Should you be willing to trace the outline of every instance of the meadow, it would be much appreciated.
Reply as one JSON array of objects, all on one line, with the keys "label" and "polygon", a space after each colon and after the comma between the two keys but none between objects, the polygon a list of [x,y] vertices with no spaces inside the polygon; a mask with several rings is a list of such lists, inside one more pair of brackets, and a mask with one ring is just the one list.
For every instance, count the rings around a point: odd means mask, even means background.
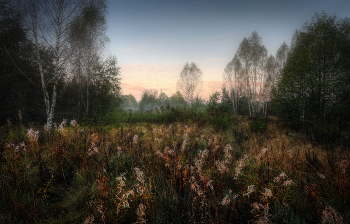
[{"label": "meadow", "polygon": [[4,151],[1,155],[0,176],[0,223],[350,223],[350,159],[349,132],[343,131],[335,141],[322,142],[318,137],[322,131],[316,131],[323,127],[313,126],[312,131],[292,130],[277,118],[270,116],[264,119],[253,119],[243,116],[166,108],[148,112],[127,112],[116,110],[109,114],[105,120],[93,124],[83,119],[64,121],[49,132],[36,124],[24,125],[7,125],[0,128],[5,137]]}]

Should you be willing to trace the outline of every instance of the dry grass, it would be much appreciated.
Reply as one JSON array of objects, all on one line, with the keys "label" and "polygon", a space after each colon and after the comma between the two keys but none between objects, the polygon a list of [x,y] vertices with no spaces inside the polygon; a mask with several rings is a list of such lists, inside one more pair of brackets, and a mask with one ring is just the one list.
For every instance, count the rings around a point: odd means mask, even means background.
[{"label": "dry grass", "polygon": [[[218,131],[209,126],[199,126],[195,123],[165,125],[145,124],[125,125],[118,128],[98,127],[64,127],[49,133],[39,129],[39,140],[31,139],[25,136],[23,140],[27,150],[15,149],[22,142],[17,139],[19,128],[7,127],[12,134],[6,139],[9,146],[5,150],[1,167],[1,181],[0,186],[3,208],[0,212],[0,222],[11,223],[76,223],[94,223],[149,223],[244,223],[248,222],[265,223],[308,223],[312,222],[337,223],[345,223],[350,221],[350,210],[347,206],[350,202],[350,156],[348,152],[335,145],[331,153],[318,144],[308,141],[299,133],[291,133],[275,118],[271,118],[267,132],[258,134],[250,132],[247,118],[240,117],[238,124],[226,131]],[[243,132],[237,134],[236,129]]]}]

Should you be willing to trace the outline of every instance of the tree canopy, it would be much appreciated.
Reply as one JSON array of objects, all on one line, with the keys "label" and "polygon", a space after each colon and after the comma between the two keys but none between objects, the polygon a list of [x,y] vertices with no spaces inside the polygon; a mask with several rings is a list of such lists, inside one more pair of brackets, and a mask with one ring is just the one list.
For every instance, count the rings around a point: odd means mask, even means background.
[{"label": "tree canopy", "polygon": [[301,30],[297,30],[293,37],[290,51],[284,67],[281,73],[281,77],[274,95],[274,99],[277,105],[278,115],[283,118],[296,121],[311,120],[321,117],[329,117],[344,116],[349,109],[349,88],[350,84],[349,80],[350,72],[350,40],[349,35],[345,32],[346,20],[336,21],[334,16],[329,16],[323,12],[320,16],[317,12],[310,23],[306,23]]}]

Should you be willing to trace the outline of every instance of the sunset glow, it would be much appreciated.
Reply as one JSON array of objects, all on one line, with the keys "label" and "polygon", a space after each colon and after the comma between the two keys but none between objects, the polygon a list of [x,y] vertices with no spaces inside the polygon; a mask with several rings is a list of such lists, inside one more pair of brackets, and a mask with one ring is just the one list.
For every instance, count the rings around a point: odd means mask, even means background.
[{"label": "sunset glow", "polygon": [[306,21],[310,21],[314,14],[323,10],[330,15],[337,14],[337,18],[342,18],[348,16],[349,1],[338,0],[334,1],[260,1],[254,0],[244,1],[159,1],[153,0],[147,1],[135,0],[121,1],[109,1],[108,7],[109,13],[107,20],[108,28],[107,34],[110,39],[109,53],[117,56],[122,75],[121,86],[123,95],[132,94],[139,101],[144,90],[149,89],[165,92],[169,97],[177,91],[176,84],[186,62],[195,62],[203,74],[203,84],[204,89],[201,94],[202,98],[207,99],[216,90],[220,90],[222,83],[222,74],[227,64],[233,57],[240,43],[244,37],[249,37],[253,31],[257,31],[262,38],[262,42],[270,54],[275,55],[278,48],[285,41],[289,46],[295,29],[300,29]]}]

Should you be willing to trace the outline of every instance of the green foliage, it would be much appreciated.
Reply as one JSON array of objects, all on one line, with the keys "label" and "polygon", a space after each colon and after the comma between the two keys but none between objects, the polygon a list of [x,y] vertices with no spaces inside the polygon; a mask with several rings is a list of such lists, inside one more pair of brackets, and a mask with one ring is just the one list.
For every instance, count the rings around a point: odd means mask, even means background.
[{"label": "green foliage", "polygon": [[159,95],[157,101],[158,99],[158,105],[161,106],[165,107],[166,106],[170,104],[169,98],[166,94],[161,91],[161,93]]},{"label": "green foliage", "polygon": [[323,13],[319,16],[316,12],[312,23],[304,25],[303,30],[295,33],[293,39],[291,50],[284,68],[282,71],[281,78],[274,93],[274,102],[276,106],[278,116],[296,125],[304,120],[311,121],[316,117],[341,117],[345,120],[349,119],[345,112],[348,107],[348,101],[349,97],[343,94],[348,93],[350,64],[348,62],[350,59],[350,55],[344,51],[350,51],[350,41],[343,30],[341,22],[335,23],[335,17],[330,17]]},{"label": "green foliage", "polygon": [[[22,26],[22,19],[20,14],[4,2],[0,6],[1,7],[0,24],[0,74],[1,78],[0,87],[0,103],[1,107],[0,114],[0,125],[6,124],[7,117],[14,124],[21,122],[19,118],[19,110],[21,110],[22,118],[22,122],[43,122],[45,119],[45,110],[39,75],[35,60],[34,45],[27,39],[26,32]],[[45,55],[46,62],[43,69],[50,71],[49,63],[52,59],[52,54],[42,49],[39,50]]]},{"label": "green foliage", "polygon": [[196,97],[195,97],[191,106],[191,109],[195,111],[202,110],[204,110],[206,107],[205,102],[206,104],[205,100],[204,100],[198,96]]},{"label": "green foliage", "polygon": [[219,101],[220,93],[217,91],[211,95],[206,109],[208,113],[218,113],[220,109],[220,103],[217,101]]},{"label": "green foliage", "polygon": [[[222,113],[233,113],[232,106],[232,102],[229,98],[228,93],[223,87],[223,91],[222,95],[221,93],[217,91],[211,95],[209,101],[207,105],[206,110],[209,113],[215,114]],[[221,99],[221,102],[218,101]]]},{"label": "green foliage", "polygon": [[130,94],[128,95],[122,95],[121,98],[121,102],[122,102],[119,107],[121,108],[119,109],[126,110],[134,110],[138,109],[138,104],[134,96]]},{"label": "green foliage", "polygon": [[314,121],[311,125],[311,131],[313,135],[318,142],[327,143],[334,143],[340,136],[341,132],[340,123],[340,119],[326,119],[322,118]]},{"label": "green foliage", "polygon": [[143,110],[152,110],[157,106],[158,102],[157,98],[158,94],[158,91],[156,90],[145,90],[142,95],[141,99],[139,103],[139,107]]},{"label": "green foliage", "polygon": [[[97,65],[94,68],[93,82],[90,82],[88,88],[76,78],[66,82],[63,89],[59,93],[57,102],[58,106],[57,111],[57,119],[83,117],[96,122],[103,120],[113,108],[116,108],[123,102],[120,93],[120,67],[117,67],[117,58],[114,56],[110,56],[103,62],[98,61]],[[89,111],[86,115],[86,109],[87,103],[85,95],[86,91],[89,91]]]},{"label": "green foliage", "polygon": [[169,99],[169,105],[170,105],[174,107],[187,107],[188,105],[181,93],[178,90],[176,93],[172,95]]},{"label": "green foliage", "polygon": [[301,216],[299,215],[301,214],[296,211],[292,211],[294,210],[288,206],[282,204],[282,203],[279,202],[274,205],[274,212],[273,221],[275,221],[277,223],[299,224],[305,224],[307,223],[305,219]]},{"label": "green foliage", "polygon": [[230,95],[228,90],[226,90],[225,86],[222,87],[221,102],[221,110],[224,112],[231,113],[233,110],[233,104],[231,98],[230,100]]},{"label": "green foliage", "polygon": [[222,130],[227,130],[229,128],[230,124],[227,116],[223,115],[215,115],[211,117],[211,122],[213,125],[215,129]]},{"label": "green foliage", "polygon": [[249,122],[249,127],[252,132],[257,133],[262,133],[266,131],[268,127],[268,120],[266,116],[266,118],[258,117],[254,117],[256,118],[251,118],[251,120]]}]

